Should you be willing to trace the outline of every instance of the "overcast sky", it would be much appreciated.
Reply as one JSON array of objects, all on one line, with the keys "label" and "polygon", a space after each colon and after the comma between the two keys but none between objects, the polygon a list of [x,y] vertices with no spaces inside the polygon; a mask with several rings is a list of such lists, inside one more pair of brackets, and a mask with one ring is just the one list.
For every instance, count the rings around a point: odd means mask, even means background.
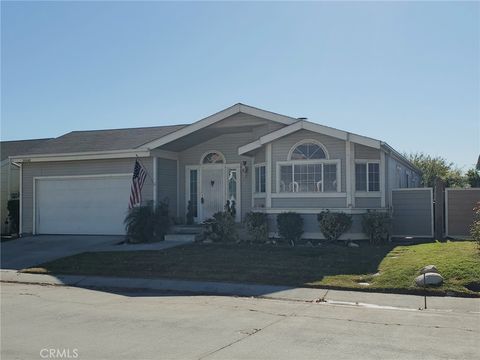
[{"label": "overcast sky", "polygon": [[296,117],[307,117],[312,121],[385,141],[401,152],[423,152],[444,157],[465,169],[474,165],[480,150],[480,51],[479,2],[273,3],[47,2],[1,2],[2,110],[2,140],[54,137],[73,130],[150,126],[193,122],[238,102]]}]

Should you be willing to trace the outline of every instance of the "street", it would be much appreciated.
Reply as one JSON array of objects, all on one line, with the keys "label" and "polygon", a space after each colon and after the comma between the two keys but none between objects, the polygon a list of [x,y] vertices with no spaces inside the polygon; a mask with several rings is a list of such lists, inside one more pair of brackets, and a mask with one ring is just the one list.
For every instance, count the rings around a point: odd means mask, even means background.
[{"label": "street", "polygon": [[70,287],[1,283],[1,359],[77,358],[82,359],[389,359],[478,359],[480,352],[480,313],[476,311],[450,311],[363,307],[320,303],[249,298],[142,293],[120,294]]}]

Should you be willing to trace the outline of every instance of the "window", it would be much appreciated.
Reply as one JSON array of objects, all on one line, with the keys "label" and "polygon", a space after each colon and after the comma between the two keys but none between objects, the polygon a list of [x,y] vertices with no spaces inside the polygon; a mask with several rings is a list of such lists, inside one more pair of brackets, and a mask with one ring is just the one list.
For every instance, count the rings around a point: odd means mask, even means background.
[{"label": "window", "polygon": [[197,170],[190,170],[190,185],[189,183],[190,196],[189,200],[190,200],[193,211],[194,217],[197,217],[197,211],[198,207],[197,200],[197,174],[198,174]]},{"label": "window", "polygon": [[289,158],[291,160],[304,160],[323,159],[327,159],[326,153],[323,147],[313,141],[307,141],[296,145],[290,153]]},{"label": "window", "polygon": [[336,163],[324,163],[302,164],[299,162],[295,162],[291,164],[280,165],[280,192],[337,192],[337,172],[338,168]]},{"label": "window", "polygon": [[290,151],[288,158],[289,161],[281,163],[278,168],[279,178],[279,192],[300,192],[304,193],[325,192],[337,192],[337,183],[339,167],[339,161],[335,160],[328,160],[328,154],[325,148],[319,143],[314,140],[303,140],[295,145]]},{"label": "window", "polygon": [[228,199],[231,203],[233,202],[237,203],[237,184],[238,180],[237,175],[237,170],[235,169],[228,169],[228,194],[227,201]]},{"label": "window", "polygon": [[255,166],[255,192],[258,193],[265,193],[266,191],[266,167],[263,165],[259,165]]},{"label": "window", "polygon": [[359,163],[355,164],[355,185],[356,191],[367,191],[369,192],[380,191],[379,162],[368,162],[366,163]]},{"label": "window", "polygon": [[209,152],[204,156],[202,160],[202,164],[220,164],[224,163],[224,159],[223,155],[217,152]]}]

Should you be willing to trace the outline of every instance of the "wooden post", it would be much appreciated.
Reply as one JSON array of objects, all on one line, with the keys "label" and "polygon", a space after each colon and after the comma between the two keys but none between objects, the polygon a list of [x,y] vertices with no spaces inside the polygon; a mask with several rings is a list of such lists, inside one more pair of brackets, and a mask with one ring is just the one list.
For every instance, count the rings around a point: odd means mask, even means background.
[{"label": "wooden post", "polygon": [[435,228],[434,236],[435,234],[435,239],[439,240],[443,240],[444,238],[445,210],[444,208],[445,204],[445,199],[444,195],[445,191],[445,186],[444,182],[440,179],[436,177],[434,187],[434,202],[435,200],[434,213],[435,218],[434,222]]}]

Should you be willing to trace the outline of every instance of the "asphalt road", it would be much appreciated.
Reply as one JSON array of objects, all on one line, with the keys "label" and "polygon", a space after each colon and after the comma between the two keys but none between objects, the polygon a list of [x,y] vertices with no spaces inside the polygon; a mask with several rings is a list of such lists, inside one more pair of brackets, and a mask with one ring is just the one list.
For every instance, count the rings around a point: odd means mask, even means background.
[{"label": "asphalt road", "polygon": [[155,359],[402,359],[480,359],[480,313],[476,311],[393,309],[278,300],[211,296],[191,296],[167,294],[146,294],[142,293],[118,294],[78,288],[1,283],[1,359]]}]

